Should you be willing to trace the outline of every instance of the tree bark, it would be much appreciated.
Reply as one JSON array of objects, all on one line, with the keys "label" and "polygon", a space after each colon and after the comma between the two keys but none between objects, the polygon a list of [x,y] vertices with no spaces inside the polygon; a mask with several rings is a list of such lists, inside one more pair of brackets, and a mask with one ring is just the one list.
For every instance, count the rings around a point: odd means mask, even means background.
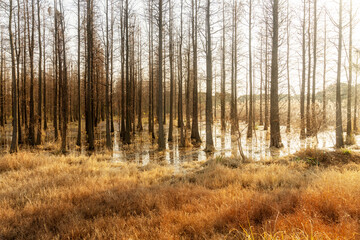
[{"label": "tree bark", "polygon": [[351,145],[355,143],[355,140],[353,135],[352,122],[351,110],[352,92],[352,80],[353,62],[352,64],[353,41],[352,37],[353,33],[353,25],[352,4],[352,0],[350,0],[350,15],[349,32],[350,30],[349,37],[349,73],[348,86],[347,107],[347,127],[346,144]]},{"label": "tree bark", "polygon": [[168,140],[169,142],[173,141],[173,117],[174,93],[174,68],[173,64],[174,60],[173,39],[173,11],[172,2],[173,1],[169,0],[169,53],[170,73],[170,112]]},{"label": "tree bark", "polygon": [[197,79],[198,75],[197,56],[197,42],[198,20],[198,0],[192,0],[192,33],[193,55],[193,113],[192,126],[191,137],[195,142],[196,143],[200,143],[201,141],[198,124],[198,83]]},{"label": "tree bark", "polygon": [[273,27],[272,48],[272,52],[271,75],[271,89],[270,124],[270,147],[274,147],[279,148],[283,146],[281,141],[280,128],[279,110],[278,91],[278,52],[279,44],[278,37],[279,23],[278,18],[279,4],[279,0],[273,0]]},{"label": "tree bark", "polygon": [[9,7],[9,24],[8,28],[9,32],[9,38],[11,54],[11,58],[12,88],[12,129],[12,140],[10,149],[10,153],[14,153],[18,151],[18,123],[17,121],[18,113],[17,106],[18,108],[17,99],[17,86],[16,75],[15,60],[14,43],[12,29],[12,24],[13,6],[13,2],[14,1],[10,0]]},{"label": "tree bark", "polygon": [[208,152],[213,152],[214,150],[213,138],[212,133],[212,117],[213,113],[212,100],[212,59],[211,38],[210,17],[210,0],[207,0],[206,19],[207,40],[206,47],[207,45],[206,58],[206,144],[205,151]]},{"label": "tree bark", "polygon": [[301,86],[300,103],[300,113],[301,117],[300,134],[300,139],[304,139],[306,138],[306,134],[305,129],[306,129],[305,124],[305,87],[306,81],[305,77],[306,73],[306,47],[305,43],[306,39],[305,31],[306,17],[306,1],[304,0],[303,18],[302,25],[302,82]]},{"label": "tree bark", "polygon": [[42,132],[42,51],[41,32],[41,27],[40,8],[40,0],[37,0],[38,16],[38,34],[39,54],[39,60],[38,79],[38,127],[36,144],[39,145],[41,144]]},{"label": "tree bark", "polygon": [[163,82],[162,76],[163,78],[162,71],[162,67],[163,41],[162,43],[163,39],[162,35],[163,33],[162,27],[163,28],[162,16],[163,12],[162,0],[158,0],[159,16],[158,22],[159,36],[159,40],[158,55],[159,59],[158,64],[159,62],[158,71],[158,122],[159,126],[158,133],[158,147],[159,151],[164,150],[165,148],[165,142],[163,124],[163,106],[162,108],[163,101],[162,96],[163,98],[162,89],[162,80]]},{"label": "tree bark", "polygon": [[77,95],[78,107],[77,111],[78,115],[78,128],[76,145],[79,146],[81,146],[81,100],[81,78],[80,74],[81,74],[80,70],[81,60],[81,35],[81,28],[80,30],[81,25],[80,20],[81,22],[80,7],[80,0],[78,0],[78,27],[77,32],[78,36],[77,43],[78,43],[77,48],[78,53],[77,66],[77,81],[78,93]]},{"label": "tree bark", "polygon": [[336,88],[336,148],[340,148],[344,146],[343,133],[342,119],[341,100],[341,86],[340,88],[341,80],[341,75],[342,53],[342,42],[343,38],[342,33],[343,28],[342,23],[342,0],[340,0],[339,3],[339,21],[338,30],[339,28],[338,47],[337,77]]},{"label": "tree bark", "polygon": [[253,128],[253,79],[252,60],[252,34],[252,0],[250,0],[249,3],[249,50],[249,71],[248,69],[249,77],[249,88],[250,92],[249,97],[249,106],[248,123],[247,138],[252,138]]}]

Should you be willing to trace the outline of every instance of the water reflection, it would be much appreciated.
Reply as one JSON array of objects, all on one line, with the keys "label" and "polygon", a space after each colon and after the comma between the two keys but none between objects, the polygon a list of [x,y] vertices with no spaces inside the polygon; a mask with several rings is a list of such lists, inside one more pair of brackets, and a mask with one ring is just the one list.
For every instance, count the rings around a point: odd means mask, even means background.
[{"label": "water reflection", "polygon": [[[146,130],[142,132],[133,135],[132,144],[128,145],[124,145],[120,140],[118,124],[115,124],[115,131],[113,135],[113,151],[111,152],[113,161],[122,161],[133,162],[144,166],[150,162],[165,163],[171,164],[176,166],[185,161],[203,161],[211,157],[221,156],[226,157],[235,157],[239,155],[238,136],[231,136],[230,131],[222,131],[220,121],[215,121],[213,129],[213,138],[216,151],[211,154],[206,154],[203,150],[205,147],[205,122],[199,122],[200,136],[203,141],[200,145],[183,148],[179,148],[179,129],[175,126],[173,130],[174,136],[174,141],[170,143],[166,141],[166,150],[161,152],[157,152],[157,140],[152,138]],[[332,149],[335,144],[335,131],[325,131],[318,134],[317,138],[308,138],[304,140],[299,140],[299,131],[293,130],[286,134],[286,127],[281,127],[281,136],[284,147],[280,149],[269,148],[269,133],[260,126],[254,133],[253,139],[246,139],[246,134],[242,134],[241,139],[243,151],[246,156],[254,160],[260,160],[288,155],[305,148],[311,148]],[[72,122],[69,126],[68,138],[69,148],[72,153],[79,154],[91,154],[86,151],[86,147],[85,136],[83,138],[82,148],[75,147],[77,132],[77,124]],[[11,127],[9,123],[8,126],[0,129],[0,153],[7,152],[11,139]],[[96,139],[96,151],[100,153],[104,152],[105,134],[105,127],[103,122],[96,129],[95,135]],[[50,128],[45,137],[46,141],[48,142],[54,139],[53,132]],[[241,125],[239,129],[246,130],[246,125]],[[166,134],[168,130],[167,125],[164,127]],[[187,130],[186,135],[190,136],[190,130]],[[360,142],[360,137],[356,136],[358,142]]]}]

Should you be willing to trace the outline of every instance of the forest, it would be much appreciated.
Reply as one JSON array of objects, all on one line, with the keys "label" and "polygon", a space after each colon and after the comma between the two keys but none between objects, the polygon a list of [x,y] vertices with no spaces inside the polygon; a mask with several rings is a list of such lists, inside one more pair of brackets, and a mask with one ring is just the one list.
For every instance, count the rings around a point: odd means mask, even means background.
[{"label": "forest", "polygon": [[351,0],[0,0],[0,239],[360,239],[360,143],[358,85],[360,47],[359,2]]}]

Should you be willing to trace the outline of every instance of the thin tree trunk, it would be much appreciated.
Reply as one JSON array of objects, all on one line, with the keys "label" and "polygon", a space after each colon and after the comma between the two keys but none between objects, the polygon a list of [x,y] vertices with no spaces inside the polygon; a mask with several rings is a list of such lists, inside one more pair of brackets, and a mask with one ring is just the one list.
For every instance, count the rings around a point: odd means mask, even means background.
[{"label": "thin tree trunk", "polygon": [[77,82],[78,92],[77,96],[78,106],[77,113],[78,111],[78,128],[76,145],[79,146],[81,146],[81,100],[81,78],[80,74],[81,74],[80,70],[81,60],[81,48],[80,44],[81,42],[81,38],[80,33],[81,35],[81,28],[80,30],[81,25],[80,20],[81,22],[80,7],[80,0],[78,0],[78,27],[77,32],[78,36],[77,54],[78,52],[77,67]]},{"label": "thin tree trunk", "polygon": [[253,78],[252,61],[252,47],[251,43],[252,39],[252,0],[250,0],[249,3],[249,50],[249,71],[248,69],[249,77],[249,88],[250,92],[249,99],[250,97],[249,106],[248,124],[247,137],[248,138],[252,138],[253,126],[253,81],[252,76]]},{"label": "thin tree trunk", "polygon": [[45,24],[46,26],[46,21],[43,21],[43,64],[44,68],[43,75],[43,99],[44,105],[43,103],[44,110],[43,108],[44,116],[44,127],[43,125],[45,132],[47,129],[47,101],[46,96],[47,92],[46,79],[46,31]]},{"label": "thin tree trunk", "polygon": [[0,68],[0,126],[3,127],[5,126],[5,116],[4,109],[5,111],[4,104],[5,100],[4,87],[4,66],[3,68],[4,62],[4,51],[2,50],[4,46],[3,42],[4,40],[3,36],[3,32],[1,29],[1,43]]},{"label": "thin tree trunk", "polygon": [[310,109],[311,101],[311,1],[309,0],[309,4],[308,11],[309,15],[308,22],[308,67],[307,86],[307,92],[306,111],[306,134],[307,136],[311,136],[312,134],[311,115]]},{"label": "thin tree trunk", "polygon": [[87,3],[87,102],[87,115],[88,119],[87,121],[88,125],[87,129],[88,141],[89,146],[88,147],[89,150],[94,150],[95,147],[94,142],[94,120],[93,87],[94,78],[93,69],[93,32],[93,0],[88,0]]},{"label": "thin tree trunk", "polygon": [[311,135],[314,136],[317,134],[317,127],[318,129],[316,118],[316,111],[315,113],[316,107],[315,103],[316,85],[316,81],[317,53],[317,0],[314,0],[314,34],[313,53],[313,61],[314,59],[313,68],[313,73],[312,92],[312,116],[311,120],[312,124],[311,129]]},{"label": "thin tree trunk", "polygon": [[159,125],[158,136],[158,147],[160,151],[165,149],[164,129],[163,128],[163,110],[162,105],[163,101],[162,96],[163,98],[162,89],[162,80],[163,82],[162,76],[163,78],[162,71],[162,59],[163,49],[162,51],[163,44],[163,40],[162,36],[163,32],[162,30],[163,26],[162,17],[163,12],[162,7],[162,0],[158,0],[159,7],[159,17],[158,21],[159,35],[159,44],[158,55],[159,59],[158,64],[159,62],[158,75],[158,121]]},{"label": "thin tree trunk", "polygon": [[139,84],[138,91],[138,120],[137,127],[138,131],[142,131],[143,130],[142,117],[142,88],[143,83],[142,68],[142,57],[141,38],[141,29],[139,32],[138,48],[138,52],[139,56],[138,55],[139,60],[138,73],[138,79]]},{"label": "thin tree trunk", "polygon": [[113,0],[111,0],[111,23],[110,36],[111,40],[110,47],[111,45],[110,52],[110,107],[111,125],[111,131],[113,134],[114,130],[114,123],[113,116],[114,116],[113,107],[113,68],[114,46],[114,4]]},{"label": "thin tree trunk", "polygon": [[326,118],[327,118],[326,113],[326,82],[327,64],[327,33],[326,14],[324,14],[325,21],[324,22],[324,57],[323,82],[323,118],[322,123],[325,127],[326,121],[327,123]]},{"label": "thin tree trunk", "polygon": [[265,84],[264,88],[265,94],[265,100],[264,98],[265,104],[265,119],[264,130],[267,131],[269,127],[269,96],[268,92],[269,92],[268,88],[269,84],[268,73],[269,68],[268,59],[268,33],[269,35],[268,26],[268,21],[266,18],[265,26],[266,24],[265,39],[266,37],[265,44]]},{"label": "thin tree trunk", "polygon": [[170,73],[170,112],[168,140],[169,142],[173,141],[173,117],[174,93],[174,68],[173,64],[174,60],[173,54],[174,56],[173,43],[173,15],[172,10],[173,12],[172,4],[171,0],[169,0],[169,53]]},{"label": "thin tree trunk", "polygon": [[39,60],[38,79],[38,127],[36,144],[39,145],[41,144],[42,132],[42,51],[41,32],[41,28],[40,9],[40,0],[37,0],[38,16],[38,34],[39,54]]},{"label": "thin tree trunk", "polygon": [[205,150],[206,152],[210,152],[214,151],[214,148],[212,132],[212,116],[213,112],[212,101],[212,60],[211,39],[210,16],[210,0],[207,0],[206,19],[207,40],[206,47],[207,45],[206,58],[206,145]]},{"label": "thin tree trunk", "polygon": [[[61,139],[61,152],[65,154],[67,147],[67,133],[68,111],[68,89],[67,62],[66,53],[65,36],[64,15],[64,14],[62,2],[61,0],[59,1],[60,5],[61,21],[60,19],[62,38],[62,42],[63,64],[64,68],[63,70],[62,89],[62,118]],[[60,70],[61,72],[61,67]]]},{"label": "thin tree trunk", "polygon": [[270,122],[270,147],[274,147],[279,148],[283,146],[281,142],[280,127],[279,111],[278,90],[278,52],[279,44],[278,37],[279,23],[278,18],[279,0],[273,0],[273,27],[272,48],[272,52],[271,75],[271,89]]},{"label": "thin tree trunk", "polygon": [[110,149],[112,148],[112,144],[110,132],[110,120],[109,111],[110,105],[109,107],[110,102],[109,97],[109,84],[110,86],[109,77],[110,62],[109,55],[109,21],[108,17],[109,7],[109,0],[106,0],[106,54],[105,58],[106,62],[105,64],[106,68],[106,73],[105,79],[106,77],[105,90],[105,101],[106,125],[106,146],[109,150]]},{"label": "thin tree trunk", "polygon": [[[261,43],[260,50],[260,86],[260,94],[259,113],[260,116],[258,117],[260,118],[259,121],[260,126],[262,126],[264,125],[263,116],[263,87],[264,81],[263,72],[263,34],[261,34],[261,40],[260,38]],[[263,29],[261,29],[261,32],[263,32]]]},{"label": "thin tree trunk", "polygon": [[222,16],[223,20],[222,24],[222,57],[221,76],[221,128],[224,132],[226,130],[225,111],[226,105],[225,101],[226,93],[225,89],[226,83],[225,85],[226,80],[225,61],[225,53],[226,49],[225,36],[225,28],[226,30],[225,21],[225,1],[223,1],[222,12]]},{"label": "thin tree trunk", "polygon": [[[17,117],[18,123],[18,143],[21,144],[23,143],[22,132],[21,128],[20,109],[20,97],[19,99],[20,93],[20,66],[21,46],[21,40],[20,17],[20,8],[18,8],[17,21],[18,24],[17,25],[18,39],[16,40],[15,38],[16,65],[17,75],[16,73],[17,83],[17,103],[18,119]],[[17,2],[20,7],[19,0]],[[16,42],[17,44],[19,46],[16,46]],[[16,28],[16,23],[15,26]]]},{"label": "thin tree trunk", "polygon": [[[34,131],[35,126],[34,105],[34,42],[35,22],[35,15],[34,11],[35,5],[34,0],[32,0],[31,5],[31,32],[28,30],[29,34],[29,46],[30,66],[30,121],[29,132],[28,141],[30,145],[34,145],[35,143],[35,129]],[[28,22],[28,29],[29,29],[30,25]]]},{"label": "thin tree trunk", "polygon": [[198,0],[192,0],[192,33],[193,55],[193,113],[192,126],[191,137],[196,143],[200,143],[201,142],[200,133],[199,135],[198,116],[198,83],[197,79],[198,71],[197,60],[198,62],[197,55],[197,39],[198,17]]},{"label": "thin tree trunk", "polygon": [[11,58],[12,86],[12,129],[13,127],[12,136],[12,140],[10,149],[10,153],[13,153],[18,151],[18,124],[17,120],[18,114],[17,106],[18,108],[17,99],[17,88],[16,73],[15,60],[14,43],[12,31],[12,20],[13,4],[12,6],[13,1],[11,0],[10,0],[9,7],[9,27],[8,25],[9,33],[9,38],[11,54]]},{"label": "thin tree trunk", "polygon": [[287,0],[287,25],[286,29],[287,33],[287,58],[286,62],[287,74],[287,96],[288,105],[287,114],[287,125],[286,132],[290,132],[291,126],[291,104],[290,85],[290,61],[290,29],[289,4],[289,0]]},{"label": "thin tree trunk", "polygon": [[183,74],[182,57],[182,53],[183,33],[183,1],[181,1],[181,7],[180,34],[179,54],[179,92],[178,107],[179,105],[178,115],[180,126],[180,140],[179,147],[185,147],[184,127],[183,116],[183,99],[182,101],[183,93],[183,89],[182,91],[183,83]]},{"label": "thin tree trunk", "polygon": [[344,146],[343,133],[342,119],[341,102],[341,91],[340,87],[341,81],[341,75],[342,53],[342,42],[343,38],[342,33],[342,0],[340,0],[339,3],[339,23],[338,27],[339,31],[338,48],[337,72],[336,93],[336,148],[340,148]]},{"label": "thin tree trunk", "polygon": [[350,0],[350,21],[349,32],[350,30],[349,37],[349,73],[348,86],[347,107],[347,127],[346,144],[347,144],[351,145],[355,143],[355,140],[353,135],[352,126],[351,105],[351,101],[352,95],[351,90],[352,92],[352,73],[353,67],[352,58],[352,54],[353,48],[352,50],[353,41],[352,37],[353,33],[353,25],[352,4],[352,0]]},{"label": "thin tree trunk", "polygon": [[306,47],[305,43],[306,39],[305,31],[306,17],[306,1],[304,0],[303,18],[302,25],[302,82],[301,86],[300,103],[300,113],[301,117],[300,134],[300,139],[304,139],[306,138],[305,125],[305,89],[306,81],[305,77],[306,73]]},{"label": "thin tree trunk", "polygon": [[[353,122],[354,120],[353,126],[355,134],[356,133],[358,132],[357,121],[358,99],[358,88],[357,83],[358,75],[358,71],[356,71],[355,78],[355,91],[354,108],[354,118]],[[359,63],[359,56],[357,56],[356,62],[356,66],[360,66],[358,65]]]}]

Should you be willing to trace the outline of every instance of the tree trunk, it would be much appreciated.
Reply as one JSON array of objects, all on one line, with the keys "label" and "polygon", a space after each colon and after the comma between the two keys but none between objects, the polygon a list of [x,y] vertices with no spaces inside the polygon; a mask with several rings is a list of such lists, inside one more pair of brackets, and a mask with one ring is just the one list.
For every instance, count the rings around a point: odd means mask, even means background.
[{"label": "tree trunk", "polygon": [[113,0],[111,0],[111,27],[110,31],[111,39],[110,47],[111,45],[110,52],[110,109],[111,127],[111,131],[113,134],[114,130],[114,122],[113,118],[114,114],[113,109],[113,67],[114,46],[114,4]]},{"label": "tree trunk", "polygon": [[235,5],[233,7],[233,21],[232,52],[232,58],[231,63],[232,61],[231,72],[231,107],[230,112],[231,110],[231,134],[235,134],[237,132],[238,128],[237,104],[237,51],[237,1],[235,1]]},{"label": "tree trunk", "polygon": [[273,29],[272,48],[272,52],[271,75],[271,89],[270,124],[270,147],[274,147],[279,148],[283,146],[281,142],[280,127],[279,111],[278,92],[278,51],[279,45],[278,36],[279,24],[278,22],[279,0],[273,0]]},{"label": "tree trunk", "polygon": [[[30,66],[30,123],[29,130],[28,141],[30,145],[35,145],[35,126],[34,105],[34,46],[35,48],[34,43],[35,21],[35,15],[34,11],[35,5],[34,0],[32,0],[31,5],[31,33],[29,29],[28,31],[29,35],[29,46]],[[30,23],[28,23],[28,30],[30,26]]]},{"label": "tree trunk", "polygon": [[249,71],[248,69],[249,75],[249,88],[250,92],[249,97],[250,98],[249,105],[248,123],[247,138],[252,138],[253,128],[253,81],[252,76],[253,78],[252,65],[252,47],[251,43],[252,39],[252,0],[250,0],[249,3],[249,29],[248,27],[249,33]]},{"label": "tree trunk", "polygon": [[206,47],[207,45],[206,58],[206,144],[205,151],[208,152],[212,152],[214,151],[214,147],[212,133],[212,116],[213,112],[212,103],[212,62],[211,38],[210,17],[210,0],[207,0],[206,19],[207,40]]},{"label": "tree trunk", "polygon": [[192,0],[192,33],[193,55],[193,113],[192,126],[191,137],[196,143],[200,143],[201,141],[198,124],[198,83],[197,79],[198,71],[197,60],[198,62],[197,55],[197,41],[198,19],[198,0]]},{"label": "tree trunk", "polygon": [[93,151],[95,147],[94,142],[94,111],[93,106],[94,108],[93,89],[94,75],[93,70],[94,66],[93,61],[93,29],[93,0],[88,0],[87,3],[87,86],[86,99],[87,105],[86,103],[87,112],[86,116],[88,117],[87,123],[88,123],[87,129],[88,141],[88,149]]},{"label": "tree trunk", "polygon": [[110,115],[109,111],[110,105],[109,107],[110,102],[109,97],[109,84],[110,86],[109,77],[110,62],[109,55],[109,21],[108,17],[109,7],[109,0],[106,0],[106,51],[105,55],[106,61],[105,66],[106,64],[106,71],[105,75],[106,80],[105,87],[105,104],[106,124],[106,146],[109,150],[110,149],[112,148],[112,144],[110,132]]},{"label": "tree trunk", "polygon": [[341,81],[341,75],[342,53],[342,42],[343,38],[342,33],[342,0],[340,0],[339,3],[339,23],[338,27],[339,31],[338,48],[337,72],[336,93],[336,148],[340,148],[344,146],[343,135],[342,117],[341,104],[341,91],[340,87]]},{"label": "tree trunk", "polygon": [[158,71],[158,121],[159,125],[158,136],[158,147],[160,151],[165,149],[165,142],[163,124],[163,106],[162,108],[163,101],[162,96],[163,98],[162,89],[162,80],[163,82],[162,76],[163,78],[162,71],[162,60],[163,48],[162,50],[163,44],[163,39],[162,35],[163,33],[162,29],[163,27],[162,16],[163,12],[162,7],[162,0],[159,0],[158,5],[159,3],[159,17],[158,21],[159,35],[159,42],[158,55],[159,59],[158,64],[159,62]]},{"label": "tree trunk", "polygon": [[[61,0],[59,0],[60,6],[60,11],[61,17],[60,21],[61,27],[62,43],[61,41],[62,46],[63,62],[63,79],[61,80],[62,84],[61,91],[62,89],[62,118],[61,139],[61,152],[65,154],[67,147],[67,133],[68,111],[68,92],[67,61],[66,54],[65,35],[64,16],[63,5]],[[61,68],[59,66],[60,70],[61,72]]]},{"label": "tree trunk", "polygon": [[78,43],[77,48],[78,53],[77,66],[77,81],[78,93],[77,95],[78,107],[77,111],[78,115],[78,128],[76,145],[79,146],[81,146],[81,100],[81,79],[80,75],[81,55],[81,48],[80,44],[81,42],[81,38],[80,33],[81,35],[81,28],[80,30],[81,25],[80,20],[81,22],[80,7],[80,0],[78,0],[78,27],[77,32],[78,36],[77,43]]},{"label": "tree trunk", "polygon": [[44,127],[43,125],[45,132],[47,129],[47,106],[46,95],[47,91],[46,80],[46,31],[45,24],[46,26],[46,21],[43,21],[43,65],[44,69],[43,74],[43,99],[44,105],[43,103],[44,110],[43,108],[44,116]]},{"label": "tree trunk", "polygon": [[42,132],[42,48],[41,35],[41,31],[40,6],[40,0],[37,0],[38,16],[38,34],[39,54],[39,60],[38,79],[38,127],[36,144],[39,145],[41,144]]},{"label": "tree trunk", "polygon": [[301,86],[300,103],[300,113],[301,117],[300,134],[300,139],[304,139],[306,138],[305,125],[305,87],[306,81],[305,77],[306,73],[306,47],[305,43],[306,39],[305,31],[306,17],[306,1],[304,0],[303,18],[302,25],[302,82]]},{"label": "tree trunk", "polygon": [[317,0],[314,0],[314,34],[313,53],[313,61],[314,59],[313,68],[313,73],[312,92],[312,116],[311,120],[312,124],[311,129],[311,135],[314,136],[317,134],[317,128],[318,130],[316,115],[316,111],[315,113],[316,107],[315,103],[316,85],[316,81],[317,53]]},{"label": "tree trunk", "polygon": [[180,24],[180,34],[179,53],[179,92],[178,107],[179,105],[178,115],[180,126],[179,124],[180,130],[180,140],[179,147],[185,147],[184,127],[183,116],[183,99],[182,101],[183,93],[183,89],[182,91],[183,83],[183,74],[182,57],[182,53],[183,33],[183,1],[181,1],[181,14],[180,19],[181,17]]},{"label": "tree trunk", "polygon": [[14,153],[18,151],[18,124],[17,120],[18,114],[17,106],[18,108],[17,99],[17,86],[16,75],[15,60],[14,43],[12,31],[12,11],[13,9],[12,0],[10,0],[9,7],[9,27],[8,25],[9,33],[10,47],[11,53],[11,57],[12,87],[12,129],[13,127],[12,136],[12,140],[10,149],[10,153]]},{"label": "tree trunk", "polygon": [[173,12],[172,4],[171,0],[169,0],[169,52],[170,72],[170,110],[169,129],[168,140],[169,142],[173,141],[173,108],[174,102],[173,104],[174,98],[174,74],[173,65],[174,59],[173,54],[174,56],[173,43],[173,15],[172,10]]},{"label": "tree trunk", "polygon": [[290,132],[291,122],[291,104],[290,85],[290,65],[289,60],[290,62],[290,29],[289,4],[289,0],[287,0],[287,19],[286,17],[287,25],[286,29],[287,33],[287,58],[286,62],[287,74],[287,97],[288,104],[287,115],[287,123],[286,132]]},{"label": "tree trunk", "polygon": [[307,136],[311,136],[312,134],[311,115],[310,109],[311,101],[311,1],[309,0],[309,7],[308,11],[309,15],[308,22],[308,68],[307,89],[306,116],[306,134]]},{"label": "tree trunk", "polygon": [[[1,51],[0,62],[0,126],[3,127],[5,126],[5,116],[4,109],[5,111],[4,104],[5,100],[4,87],[4,66],[3,68],[4,62],[4,51]],[[1,48],[2,50],[4,46],[3,43],[4,39],[3,36],[3,32],[1,29]]]},{"label": "tree trunk", "polygon": [[349,73],[348,86],[347,107],[347,127],[346,144],[351,145],[355,143],[355,139],[353,135],[352,126],[351,106],[352,90],[352,72],[353,68],[352,57],[352,53],[353,49],[352,44],[353,25],[352,4],[352,0],[350,0],[350,21],[349,32],[350,30],[349,37]]},{"label": "tree trunk", "polygon": [[268,87],[269,85],[268,72],[269,68],[268,59],[268,33],[269,35],[268,26],[268,21],[266,18],[265,26],[266,24],[265,39],[266,37],[265,44],[265,84],[264,88],[265,94],[265,100],[264,98],[265,104],[265,119],[264,130],[267,131],[269,127],[269,91]]},{"label": "tree trunk", "polygon": [[[58,139],[58,121],[57,123],[58,117],[57,116],[58,111],[57,107],[58,105],[57,101],[58,101],[58,55],[58,44],[57,46],[58,38],[58,27],[56,10],[54,10],[54,30],[55,28],[54,35],[54,51],[53,55],[54,61],[54,69],[55,67],[54,76],[54,98],[53,113],[54,117],[53,121],[54,127],[54,131],[55,141],[59,140]],[[57,0],[54,0],[54,9],[56,9],[57,4]]]},{"label": "tree trunk", "polygon": [[326,82],[327,64],[327,33],[326,14],[324,14],[324,57],[323,82],[323,116],[322,123],[324,127],[326,123],[327,122],[326,119]]},{"label": "tree trunk", "polygon": [[225,104],[226,94],[226,88],[225,90],[226,83],[225,85],[226,80],[225,61],[226,44],[225,41],[225,1],[223,1],[222,12],[222,16],[223,20],[222,24],[222,57],[221,76],[221,128],[224,132],[226,129],[225,112],[226,102]]}]

